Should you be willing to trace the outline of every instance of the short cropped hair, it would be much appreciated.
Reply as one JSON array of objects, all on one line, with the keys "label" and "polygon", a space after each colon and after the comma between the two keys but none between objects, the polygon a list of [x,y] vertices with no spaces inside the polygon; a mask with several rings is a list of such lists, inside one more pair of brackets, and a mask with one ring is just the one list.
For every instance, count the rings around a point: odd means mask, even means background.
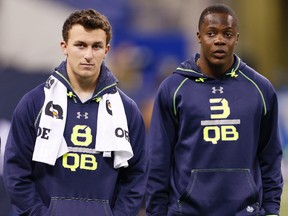
[{"label": "short cropped hair", "polygon": [[67,43],[69,38],[69,32],[71,29],[73,25],[78,24],[82,25],[85,29],[91,30],[96,29],[102,29],[106,34],[106,45],[109,44],[112,38],[112,27],[107,18],[102,14],[93,9],[85,9],[83,10],[78,10],[72,13],[66,20],[63,25],[62,32],[62,36],[64,41]]},{"label": "short cropped hair", "polygon": [[230,15],[235,19],[237,27],[238,29],[238,19],[236,14],[233,9],[232,9],[226,5],[222,4],[217,4],[209,6],[203,10],[200,16],[198,26],[198,30],[200,30],[200,28],[203,22],[204,22],[204,18],[208,15],[214,13],[222,13]]}]

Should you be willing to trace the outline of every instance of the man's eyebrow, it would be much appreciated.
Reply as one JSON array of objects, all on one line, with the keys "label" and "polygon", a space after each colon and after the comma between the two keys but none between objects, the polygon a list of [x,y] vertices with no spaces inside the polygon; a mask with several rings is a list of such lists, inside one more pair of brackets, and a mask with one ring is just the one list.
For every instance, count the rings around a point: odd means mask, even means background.
[{"label": "man's eyebrow", "polygon": [[[220,29],[218,27],[211,25],[212,26],[208,26],[207,29],[210,30],[215,30]],[[229,26],[222,29],[226,30],[233,30],[233,26]]]},{"label": "man's eyebrow", "polygon": [[[80,43],[85,44],[89,44],[86,42],[81,40],[78,40],[74,41],[74,44]],[[105,43],[102,41],[96,41],[91,44],[96,45],[100,45]]]},{"label": "man's eyebrow", "polygon": [[75,43],[85,43],[85,42],[80,40],[76,40],[76,41],[73,42]]},{"label": "man's eyebrow", "polygon": [[97,41],[92,44],[103,44],[105,43],[101,41]]}]

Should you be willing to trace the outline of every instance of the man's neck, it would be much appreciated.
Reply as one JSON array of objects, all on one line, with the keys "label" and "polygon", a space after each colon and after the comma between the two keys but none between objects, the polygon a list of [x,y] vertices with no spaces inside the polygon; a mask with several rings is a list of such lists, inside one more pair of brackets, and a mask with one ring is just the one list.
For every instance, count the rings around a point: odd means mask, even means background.
[{"label": "man's neck", "polygon": [[197,66],[203,74],[209,77],[215,78],[219,78],[220,77],[231,67],[233,63],[230,65],[217,65],[209,63],[204,63],[200,57],[196,62]]}]

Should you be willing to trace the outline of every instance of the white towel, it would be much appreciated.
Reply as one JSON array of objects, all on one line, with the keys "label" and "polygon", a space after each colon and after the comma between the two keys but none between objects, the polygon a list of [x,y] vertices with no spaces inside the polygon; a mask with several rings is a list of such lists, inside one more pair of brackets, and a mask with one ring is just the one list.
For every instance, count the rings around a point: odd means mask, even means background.
[{"label": "white towel", "polygon": [[55,165],[56,159],[68,152],[68,148],[65,140],[63,136],[66,119],[67,103],[67,90],[65,86],[57,79],[51,75],[46,82],[44,89],[45,95],[45,99],[40,119],[38,132],[38,136],[36,140],[32,160],[35,161],[46,163],[51,165]]},{"label": "white towel", "polygon": [[[47,81],[44,89],[45,95],[45,99],[38,129],[46,132],[41,134],[37,137],[33,154],[33,161],[37,161],[53,165],[55,165],[56,159],[69,152],[66,141],[63,136],[66,121],[67,105],[67,89],[60,81],[51,75]],[[127,120],[123,104],[118,91],[114,94],[106,94],[102,96],[99,104],[97,126],[95,151],[102,152],[104,157],[111,157],[111,152],[114,152],[114,168],[127,167],[128,165],[128,160],[133,157],[133,153],[129,139],[129,133],[127,124]]]},{"label": "white towel", "polygon": [[129,133],[127,123],[126,116],[123,104],[120,96],[118,92],[114,94],[107,94],[103,95],[100,101],[98,113],[97,127],[96,142],[96,151],[103,152],[103,156],[110,156],[111,152],[114,152],[114,168],[127,167],[128,165],[128,160],[133,157],[133,152],[130,144],[129,137]]}]

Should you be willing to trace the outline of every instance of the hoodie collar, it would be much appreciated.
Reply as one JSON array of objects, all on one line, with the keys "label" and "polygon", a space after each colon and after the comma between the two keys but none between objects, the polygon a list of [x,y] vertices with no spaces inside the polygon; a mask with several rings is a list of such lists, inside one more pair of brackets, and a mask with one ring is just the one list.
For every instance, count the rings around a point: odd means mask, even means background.
[{"label": "hoodie collar", "polygon": [[[183,62],[177,67],[175,72],[173,73],[177,73],[183,75],[187,77],[192,78],[197,82],[204,82],[205,80],[214,79],[203,74],[199,69],[196,64],[197,61],[200,56],[200,54],[198,53],[196,53],[189,59]],[[245,64],[235,53],[234,56],[234,62],[231,68],[224,73],[223,77],[227,77],[235,78],[238,76],[237,71],[241,68],[245,66]]]}]

